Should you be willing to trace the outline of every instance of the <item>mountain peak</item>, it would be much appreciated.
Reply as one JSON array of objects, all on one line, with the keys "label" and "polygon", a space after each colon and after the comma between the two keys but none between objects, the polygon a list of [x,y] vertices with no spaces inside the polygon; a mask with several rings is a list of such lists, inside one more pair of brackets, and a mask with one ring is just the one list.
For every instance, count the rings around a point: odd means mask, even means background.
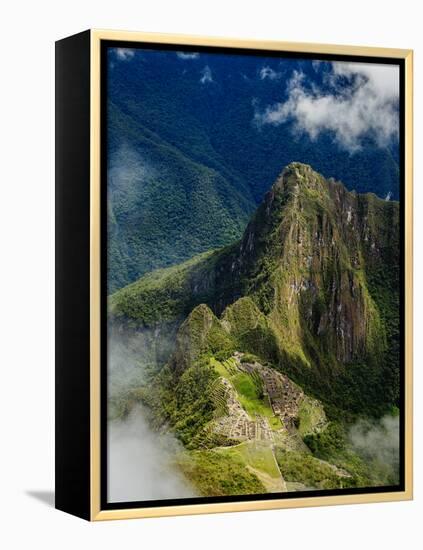
[{"label": "mountain peak", "polygon": [[292,162],[284,168],[276,180],[271,189],[270,193],[287,192],[292,192],[296,195],[302,191],[308,189],[323,191],[327,190],[327,183],[323,176],[317,172],[309,165],[299,162]]},{"label": "mountain peak", "polygon": [[311,166],[298,162],[292,162],[284,168],[270,189],[247,227],[241,242],[241,254],[248,256],[249,260],[261,252],[268,254],[269,246],[274,252],[282,247],[285,239],[284,235],[291,234],[298,225],[304,226],[306,219],[315,218],[318,212],[327,210],[333,207],[330,200],[330,183],[320,174],[313,170]]},{"label": "mountain peak", "polygon": [[294,172],[298,175],[307,175],[311,173],[317,174],[316,173],[311,166],[305,163],[302,163],[298,161],[294,161],[286,165],[282,171],[282,174],[287,173],[294,173]]}]

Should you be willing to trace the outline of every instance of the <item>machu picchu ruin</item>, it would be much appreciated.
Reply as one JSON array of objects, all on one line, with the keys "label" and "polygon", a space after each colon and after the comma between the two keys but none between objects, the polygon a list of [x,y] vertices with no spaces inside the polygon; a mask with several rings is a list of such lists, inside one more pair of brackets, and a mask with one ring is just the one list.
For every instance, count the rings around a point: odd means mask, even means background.
[{"label": "machu picchu ruin", "polygon": [[[236,351],[230,359],[220,364],[214,360],[214,366],[218,365],[219,382],[225,390],[220,392],[225,404],[225,408],[219,407],[211,428],[214,432],[236,441],[255,440],[267,441],[273,443],[289,437],[294,438],[298,435],[296,425],[301,422],[300,414],[301,404],[305,402],[311,403],[300,387],[294,383],[285,375],[256,361],[252,362],[244,361],[244,354]],[[248,410],[242,406],[243,394],[239,394],[231,379],[235,379],[240,375],[245,375],[250,382],[250,387],[256,390],[256,395],[259,405],[254,410],[254,401],[250,399]],[[321,413],[309,425],[310,432],[325,428],[326,420],[323,409],[320,405]]]}]

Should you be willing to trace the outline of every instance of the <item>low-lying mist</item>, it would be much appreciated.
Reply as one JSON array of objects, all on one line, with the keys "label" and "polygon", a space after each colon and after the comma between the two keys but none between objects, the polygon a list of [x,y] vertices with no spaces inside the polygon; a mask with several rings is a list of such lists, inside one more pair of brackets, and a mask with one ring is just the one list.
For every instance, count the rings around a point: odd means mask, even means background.
[{"label": "low-lying mist", "polygon": [[127,417],[121,417],[117,404],[125,401],[125,395],[129,390],[140,386],[164,363],[173,345],[175,331],[173,327],[138,331],[126,330],[122,327],[113,327],[109,332],[108,347],[108,502],[123,502],[179,498],[183,498],[195,495],[194,491],[175,464],[175,456],[184,449],[170,433],[161,433],[150,428],[145,409],[139,405],[133,408]]},{"label": "low-lying mist", "polygon": [[163,325],[159,328],[146,328],[139,330],[129,329],[124,326],[113,325],[109,327],[108,338],[108,396],[109,402],[123,395],[129,390],[145,383],[150,376],[166,363],[173,349],[177,324],[170,324],[167,326]]},{"label": "low-lying mist", "polygon": [[153,432],[146,421],[145,414],[141,407],[136,407],[125,420],[109,421],[108,432],[108,502],[123,502],[194,497],[196,493],[174,464],[175,455],[183,449],[172,435]]},{"label": "low-lying mist", "polygon": [[378,476],[383,475],[387,484],[397,484],[399,480],[400,454],[400,431],[399,416],[386,415],[378,421],[362,420],[358,421],[349,431],[349,437],[354,450],[368,463],[378,470]]}]

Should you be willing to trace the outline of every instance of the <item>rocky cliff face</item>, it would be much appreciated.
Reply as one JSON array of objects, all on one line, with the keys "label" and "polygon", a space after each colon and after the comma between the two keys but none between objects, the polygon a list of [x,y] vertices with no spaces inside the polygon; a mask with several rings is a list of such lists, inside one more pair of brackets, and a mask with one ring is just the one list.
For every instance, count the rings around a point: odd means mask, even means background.
[{"label": "rocky cliff face", "polygon": [[[247,229],[239,248],[239,253],[234,269],[237,277],[242,277],[242,271],[247,271],[247,294],[254,296],[260,308],[268,314],[270,323],[282,347],[310,362],[310,357],[303,356],[304,344],[309,353],[324,354],[346,364],[369,353],[378,353],[385,347],[385,337],[378,310],[367,285],[367,262],[378,262],[381,251],[386,245],[371,202],[382,202],[370,196],[364,197],[349,192],[339,183],[327,181],[309,167],[301,164],[290,164],[275,183]],[[398,222],[392,215],[390,231],[398,231]]]}]

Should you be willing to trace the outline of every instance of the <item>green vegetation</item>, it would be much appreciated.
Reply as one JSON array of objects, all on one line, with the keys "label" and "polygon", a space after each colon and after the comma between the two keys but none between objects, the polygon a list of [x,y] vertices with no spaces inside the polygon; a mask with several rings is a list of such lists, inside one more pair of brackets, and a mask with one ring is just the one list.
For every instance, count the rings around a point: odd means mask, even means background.
[{"label": "green vegetation", "polygon": [[201,494],[209,496],[263,493],[270,492],[281,492],[284,488],[276,460],[271,448],[267,445],[256,442],[246,442],[235,446],[208,450],[191,451],[178,457],[178,465],[188,480],[192,482]]},{"label": "green vegetation", "polygon": [[291,451],[287,451],[277,447],[275,454],[281,472],[286,482],[299,483],[306,489],[310,488],[321,489],[330,489],[343,488],[352,486],[352,478],[347,474],[340,474],[338,470],[329,464],[321,461],[306,453]]},{"label": "green vegetation", "polygon": [[220,361],[213,357],[210,358],[210,363],[219,375],[229,380],[231,377],[236,375],[238,371],[236,364],[233,358],[228,359],[223,361]]},{"label": "green vegetation", "polygon": [[340,468],[344,469],[351,475],[350,486],[355,486],[360,487],[376,485],[380,484],[377,472],[371,472],[371,468],[351,449],[347,436],[346,429],[342,424],[335,422],[331,422],[322,432],[304,437],[305,442],[317,458],[330,462]]},{"label": "green vegetation", "polygon": [[151,272],[132,284],[110,296],[108,306],[110,315],[117,318],[124,317],[136,322],[138,321],[147,326],[159,321],[163,322],[178,319],[188,314],[192,299],[190,295],[191,285],[195,278],[202,276],[202,269],[207,259],[214,255],[210,251],[193,258],[179,265]]},{"label": "green vegetation", "polygon": [[110,130],[111,135],[126,136],[126,145],[110,143],[110,161],[108,185],[109,269],[108,277],[110,293],[155,269],[176,264],[204,251],[226,245],[239,238],[255,205],[251,192],[239,176],[216,169],[200,160],[195,160],[165,139],[150,131],[111,102],[108,109]]},{"label": "green vegetation", "polygon": [[[273,358],[277,357],[277,346],[275,338],[270,329],[268,321],[263,313],[256,304],[261,298],[253,295],[252,297],[248,296],[241,298],[226,308],[222,316],[222,321],[228,329],[240,348],[247,352],[250,356],[254,356]],[[250,281],[244,285],[248,286],[252,283]]]},{"label": "green vegetation", "polygon": [[300,405],[298,415],[298,432],[302,437],[317,432],[316,428],[326,423],[326,416],[322,404],[316,400],[306,397]]},{"label": "green vegetation", "polygon": [[339,455],[345,449],[347,441],[345,432],[341,424],[336,422],[331,422],[323,431],[316,434],[309,434],[304,437],[305,442],[315,456],[324,460],[329,460],[335,456]]},{"label": "green vegetation", "polygon": [[244,464],[244,468],[255,473],[266,487],[267,491],[281,490],[281,480],[279,468],[272,450],[269,445],[253,441],[239,444],[239,445],[223,449],[219,449],[219,453],[235,461],[242,461]]},{"label": "green vegetation", "polygon": [[177,464],[187,478],[203,496],[217,496],[251,494],[262,494],[266,492],[266,489],[255,473],[246,468],[245,462],[242,457],[217,450],[211,450],[207,451],[192,451],[191,453],[182,455],[178,460]]},{"label": "green vegetation", "polygon": [[233,447],[230,447],[226,449],[220,449],[219,452],[225,456],[240,457],[248,465],[257,470],[265,473],[272,477],[276,478],[280,477],[279,471],[271,449],[268,445],[261,444],[257,442],[246,442]]},{"label": "green vegetation", "polygon": [[213,398],[213,388],[217,375],[206,361],[198,361],[195,365],[187,369],[177,378],[168,366],[162,370],[148,390],[138,393],[139,400],[148,406],[151,412],[151,423],[158,428],[164,425],[170,425],[178,439],[189,449],[201,446],[201,440],[195,438],[214,417],[215,405]]},{"label": "green vegetation", "polygon": [[218,359],[223,360],[227,359],[232,355],[235,350],[235,345],[233,340],[210,309],[204,303],[195,308],[181,326],[176,340],[175,351],[171,361],[173,368],[178,371],[183,370],[189,366],[193,365],[196,360],[203,356],[208,357],[214,356]]},{"label": "green vegetation", "polygon": [[257,415],[261,415],[267,417],[271,422],[272,427],[280,428],[280,421],[274,417],[274,414],[267,397],[263,395],[263,391],[262,384],[259,378],[245,373],[240,373],[231,378],[231,380],[239,396],[239,401],[248,414],[254,419]]},{"label": "green vegetation", "polygon": [[316,434],[305,436],[304,440],[313,453],[316,457],[329,462],[347,471],[351,476],[351,486],[361,487],[370,486],[393,485],[398,484],[398,474],[397,467],[389,460],[382,460],[376,456],[366,455],[366,452],[361,452],[353,447],[347,433],[348,426],[339,422],[331,422],[324,430]]}]

